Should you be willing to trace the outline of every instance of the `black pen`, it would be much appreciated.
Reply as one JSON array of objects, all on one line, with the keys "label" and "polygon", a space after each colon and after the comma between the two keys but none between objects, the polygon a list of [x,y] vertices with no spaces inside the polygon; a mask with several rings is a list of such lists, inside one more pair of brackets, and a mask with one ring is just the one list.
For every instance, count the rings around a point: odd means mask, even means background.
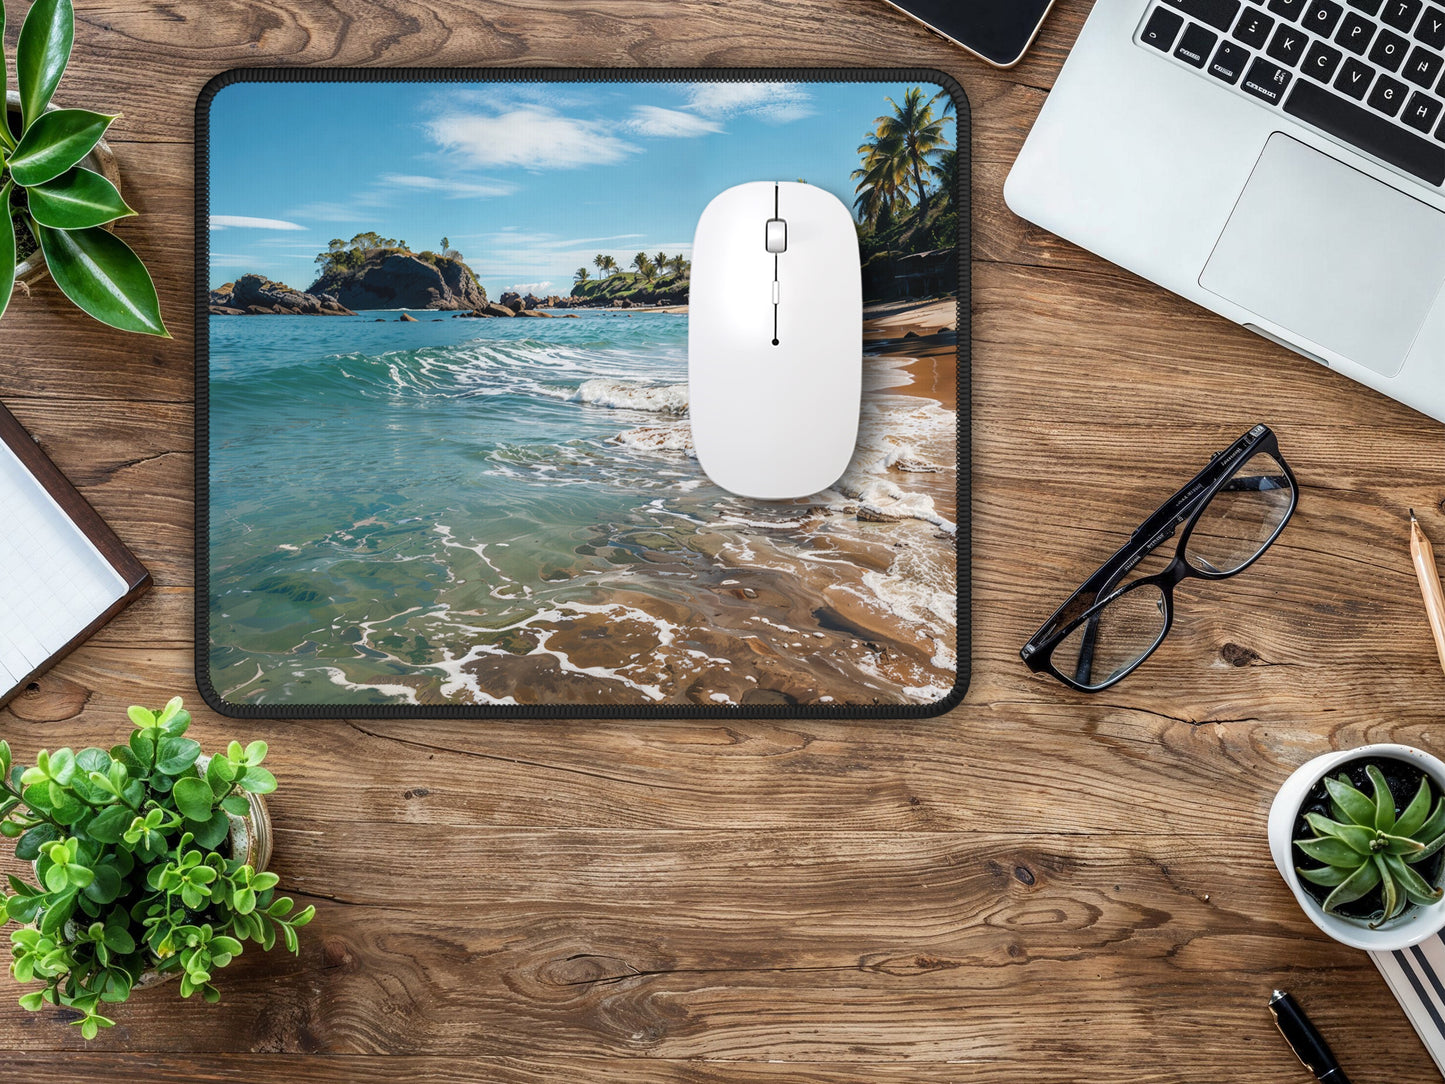
[{"label": "black pen", "polygon": [[1323,1084],[1349,1084],[1348,1079],[1340,1067],[1328,1045],[1297,1003],[1288,993],[1275,990],[1269,1002],[1269,1008],[1281,1033],[1302,1064]]}]

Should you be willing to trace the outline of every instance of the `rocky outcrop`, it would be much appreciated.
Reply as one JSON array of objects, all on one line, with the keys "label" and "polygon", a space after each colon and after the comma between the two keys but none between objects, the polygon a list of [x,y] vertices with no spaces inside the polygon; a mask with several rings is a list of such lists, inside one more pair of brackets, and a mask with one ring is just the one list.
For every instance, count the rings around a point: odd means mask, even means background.
[{"label": "rocky outcrop", "polygon": [[248,274],[241,277],[233,283],[228,283],[210,292],[209,312],[220,315],[356,315],[353,311],[341,304],[335,296],[328,293],[300,292],[285,284],[272,281],[260,275]]},{"label": "rocky outcrop", "polygon": [[377,252],[354,269],[329,271],[309,287],[311,291],[334,294],[342,304],[358,310],[385,308],[392,309],[472,310],[487,304],[486,294],[464,262],[439,256],[424,258],[408,251]]}]

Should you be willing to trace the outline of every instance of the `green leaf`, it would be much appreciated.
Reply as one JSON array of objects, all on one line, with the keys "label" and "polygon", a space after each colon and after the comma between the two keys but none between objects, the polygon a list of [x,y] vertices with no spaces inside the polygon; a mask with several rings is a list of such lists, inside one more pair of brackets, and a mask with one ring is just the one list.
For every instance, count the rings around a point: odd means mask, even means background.
[{"label": "green leaf", "polygon": [[1388,843],[1387,852],[1396,855],[1413,854],[1423,849],[1424,845],[1408,837],[1389,833],[1378,833],[1378,837]]},{"label": "green leaf", "polygon": [[89,747],[76,754],[76,763],[78,768],[87,774],[97,771],[103,773],[108,772],[112,762],[109,754],[100,748]]},{"label": "green leaf", "polygon": [[226,812],[239,817],[245,817],[250,811],[250,804],[243,795],[233,794],[223,799],[221,806]]},{"label": "green leaf", "polygon": [[18,1001],[21,1008],[32,1012],[37,1011],[44,1005],[43,994],[40,990],[21,995]]},{"label": "green leaf", "polygon": [[1396,818],[1394,798],[1382,772],[1374,765],[1368,765],[1366,772],[1373,785],[1375,809],[1374,825],[1379,831],[1388,832],[1394,827]]},{"label": "green leaf", "polygon": [[157,723],[163,727],[173,719],[180,711],[183,705],[183,699],[179,696],[173,696],[166,704],[157,717]]},{"label": "green leaf", "polygon": [[94,147],[113,120],[113,116],[80,109],[59,109],[44,114],[30,125],[9,160],[9,168],[15,184],[28,189],[59,177],[78,164]]},{"label": "green leaf", "polygon": [[1384,863],[1384,856],[1377,856],[1371,863],[1371,867],[1377,867],[1381,872],[1381,887],[1384,910],[1384,914],[1381,922],[1387,921],[1395,916],[1402,909],[1406,901],[1399,891],[1395,882]]},{"label": "green leaf", "polygon": [[1416,871],[1397,856],[1387,855],[1384,859],[1386,867],[1410,901],[1423,906],[1429,906],[1439,901],[1445,894],[1441,889],[1433,887]]},{"label": "green leaf", "polygon": [[1362,856],[1342,841],[1332,838],[1295,840],[1295,844],[1308,856],[1328,865],[1353,868],[1361,864]]},{"label": "green leaf", "polygon": [[[16,237],[11,205],[13,182],[8,180],[0,190],[0,317],[4,314],[13,291],[17,258]],[[4,761],[4,771],[0,773],[0,778],[9,774],[9,757],[8,749]],[[5,124],[4,118],[0,116],[0,124]]]},{"label": "green leaf", "polygon": [[70,0],[35,0],[22,26],[16,50],[16,71],[24,125],[27,129],[44,111],[64,73],[72,47],[74,31],[74,17]]},{"label": "green leaf", "polygon": [[1381,881],[1381,871],[1374,862],[1367,862],[1362,865],[1336,887],[1324,901],[1323,906],[1326,911],[1333,911],[1339,907],[1359,899],[1375,888]]},{"label": "green leaf", "polygon": [[1375,810],[1374,803],[1348,781],[1347,777],[1342,775],[1339,779],[1326,777],[1323,782],[1331,798],[1343,816],[1353,823],[1366,826],[1373,826]]},{"label": "green leaf", "polygon": [[1371,844],[1376,835],[1374,829],[1332,820],[1316,813],[1311,813],[1306,816],[1307,821],[1320,837],[1330,837],[1340,839],[1359,855],[1367,856],[1373,853]]},{"label": "green leaf", "polygon": [[1432,841],[1438,836],[1445,834],[1445,797],[1441,797],[1430,816],[1423,825],[1411,834],[1416,839],[1427,844]]},{"label": "green leaf", "polygon": [[281,928],[287,949],[294,955],[299,952],[299,946],[298,937],[294,928],[289,924],[281,924]]},{"label": "green leaf", "polygon": [[204,848],[212,849],[219,845],[226,837],[229,831],[229,819],[224,811],[216,808],[204,825],[194,828],[196,843]]},{"label": "green leaf", "polygon": [[74,775],[76,767],[75,756],[72,750],[68,748],[61,748],[50,754],[49,761],[48,774],[53,781],[62,785],[69,784]]},{"label": "green leaf", "polygon": [[47,823],[42,823],[27,830],[18,840],[14,852],[17,859],[24,862],[32,862],[40,856],[41,844],[60,839],[60,831],[54,826]]},{"label": "green leaf", "polygon": [[173,791],[173,796],[177,808],[186,819],[193,822],[207,823],[211,819],[214,800],[214,795],[209,785],[203,778],[187,777],[176,781]]},{"label": "green leaf", "polygon": [[107,864],[95,866],[93,870],[94,880],[82,890],[84,895],[97,903],[104,904],[114,902],[121,892],[122,878],[114,866]]},{"label": "green leaf", "polygon": [[277,785],[275,778],[269,770],[257,767],[248,767],[240,785],[247,792],[253,794],[264,794],[273,792]]},{"label": "green leaf", "polygon": [[101,225],[135,214],[108,179],[94,171],[77,166],[49,181],[27,188],[27,201],[30,214],[41,224],[60,229],[75,229]]},{"label": "green leaf", "polygon": [[155,714],[149,710],[139,705],[131,705],[127,712],[129,718],[137,728],[154,728],[157,722]]},{"label": "green leaf", "polygon": [[216,793],[221,794],[228,790],[235,777],[235,767],[225,756],[213,756],[208,765],[206,771],[206,778]]},{"label": "green leaf", "polygon": [[71,301],[98,321],[122,330],[170,338],[160,315],[158,297],[149,273],[134,252],[120,239],[98,227],[73,231],[58,231],[35,223],[35,230],[52,278]]},{"label": "green leaf", "polygon": [[302,927],[310,923],[315,916],[316,910],[314,905],[309,905],[289,920],[292,926],[297,927]]},{"label": "green leaf", "polygon": [[1320,886],[1333,887],[1343,882],[1353,871],[1342,867],[1325,866],[1314,869],[1297,868],[1298,875],[1303,879]]},{"label": "green leaf", "polygon": [[70,884],[66,866],[52,864],[45,871],[43,878],[46,889],[50,892],[57,893],[64,891]]},{"label": "green leaf", "polygon": [[1445,847],[1445,834],[1442,834],[1429,843],[1421,850],[1402,856],[1407,863],[1412,865],[1422,862],[1431,857]]},{"label": "green leaf", "polygon": [[192,767],[200,753],[200,743],[188,738],[167,736],[161,738],[158,747],[158,755],[157,768],[169,776],[178,776]]},{"label": "green leaf", "polygon": [[1413,799],[1400,815],[1393,828],[1393,833],[1402,836],[1412,836],[1424,823],[1430,811],[1432,794],[1429,777],[1422,777],[1419,787]]},{"label": "green leaf", "polygon": [[249,766],[259,765],[266,756],[268,749],[267,743],[262,740],[255,740],[248,744],[244,751],[244,762]]}]

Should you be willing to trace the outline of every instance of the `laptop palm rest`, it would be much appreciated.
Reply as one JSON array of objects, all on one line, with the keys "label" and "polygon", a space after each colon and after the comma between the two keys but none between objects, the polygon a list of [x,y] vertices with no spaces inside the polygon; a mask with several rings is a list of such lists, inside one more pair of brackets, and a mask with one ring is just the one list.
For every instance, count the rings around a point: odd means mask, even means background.
[{"label": "laptop palm rest", "polygon": [[1389,378],[1398,374],[1445,280],[1445,214],[1284,134],[1272,134],[1199,280],[1201,287],[1313,343]]}]

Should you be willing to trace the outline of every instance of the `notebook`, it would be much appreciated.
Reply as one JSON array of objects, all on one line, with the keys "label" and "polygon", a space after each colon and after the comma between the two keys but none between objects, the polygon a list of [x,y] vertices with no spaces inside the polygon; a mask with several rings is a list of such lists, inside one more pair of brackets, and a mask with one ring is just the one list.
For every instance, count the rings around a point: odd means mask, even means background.
[{"label": "notebook", "polygon": [[1445,1076],[1445,943],[1438,934],[1417,945],[1402,951],[1369,953],[1382,974],[1441,1072]]},{"label": "notebook", "polygon": [[57,660],[79,644],[151,585],[151,576],[39,448],[9,412],[0,405],[0,507],[5,511],[0,526],[0,705],[4,704]]}]

